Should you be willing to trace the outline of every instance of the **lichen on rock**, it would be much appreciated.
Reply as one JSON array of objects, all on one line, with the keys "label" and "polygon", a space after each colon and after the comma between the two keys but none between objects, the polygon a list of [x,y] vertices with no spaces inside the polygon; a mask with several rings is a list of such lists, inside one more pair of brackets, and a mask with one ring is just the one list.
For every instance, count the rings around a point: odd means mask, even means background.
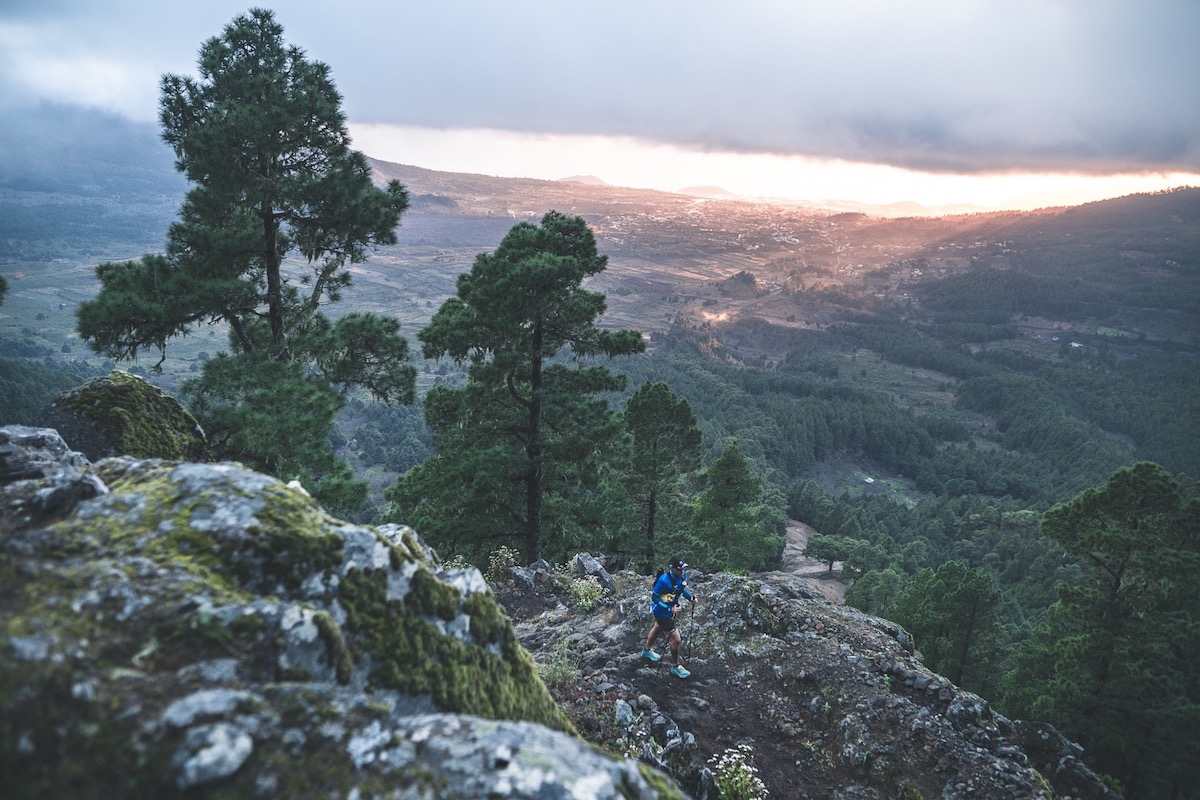
[{"label": "lichen on rock", "polygon": [[[302,491],[235,464],[206,464],[120,457],[87,464],[50,431],[0,429],[0,443],[22,441],[27,463],[0,491],[6,530],[0,537],[0,774],[7,797],[156,797],[177,795],[237,797],[420,793],[475,796],[474,791],[510,791],[512,797],[571,796],[572,787],[586,786],[595,797],[663,797],[636,767],[601,755],[574,737],[571,724],[544,687],[500,606],[477,570],[445,570],[411,528],[355,526],[330,516]],[[37,492],[63,470],[93,477],[106,491],[76,498],[40,515],[25,513]],[[514,753],[506,767],[494,758],[500,745]]]}]

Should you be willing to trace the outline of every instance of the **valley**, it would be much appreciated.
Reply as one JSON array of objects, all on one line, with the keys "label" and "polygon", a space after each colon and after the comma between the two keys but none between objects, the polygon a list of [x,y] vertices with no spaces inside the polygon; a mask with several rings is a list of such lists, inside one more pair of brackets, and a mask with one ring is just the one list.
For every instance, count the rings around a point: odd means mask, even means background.
[{"label": "valley", "polygon": [[[950,331],[954,347],[967,354],[1049,365],[1100,356],[1124,359],[1163,353],[1194,359],[1200,346],[1197,279],[1196,193],[1125,199],[1089,207],[942,217],[883,218],[797,205],[778,205],[571,182],[488,178],[372,161],[377,183],[399,178],[412,198],[393,246],[383,247],[352,268],[353,288],[329,312],[369,311],[397,318],[419,365],[418,390],[465,378],[457,365],[422,361],[416,334],[455,290],[455,282],[518,221],[536,222],[549,208],[585,218],[609,264],[587,287],[607,296],[601,326],[642,330],[650,353],[682,344],[732,365],[777,369],[790,358],[810,360],[809,369],[831,371],[843,385],[886,397],[900,409],[940,408],[976,427],[990,424],[955,402],[955,387],[963,377],[943,358],[901,358],[882,344],[897,342],[894,334],[847,336],[872,330],[863,315],[891,309],[917,337],[911,346],[929,346]],[[138,245],[63,248],[52,260],[10,258],[0,263],[10,289],[0,312],[0,353],[100,371],[113,366],[91,353],[75,332],[74,308],[96,294],[95,264],[140,256]],[[158,375],[153,372],[159,354],[146,352],[131,367],[171,392],[225,345],[225,330],[216,324],[172,341]],[[1043,250],[1065,252],[1064,261],[1079,261],[1095,249],[1088,277],[1062,278],[1038,264]],[[1122,299],[1123,285],[1094,287],[1093,283],[1140,280],[1164,286],[1163,296]],[[1054,282],[1025,298],[1019,276],[1032,268]],[[84,237],[64,215],[64,242]],[[286,268],[298,280],[308,269],[294,260]],[[954,297],[937,297],[934,287],[954,285]],[[988,306],[1006,302],[1013,311],[998,316]],[[1115,207],[1131,221],[1111,225]],[[25,250],[53,247],[49,242],[33,242]]]}]

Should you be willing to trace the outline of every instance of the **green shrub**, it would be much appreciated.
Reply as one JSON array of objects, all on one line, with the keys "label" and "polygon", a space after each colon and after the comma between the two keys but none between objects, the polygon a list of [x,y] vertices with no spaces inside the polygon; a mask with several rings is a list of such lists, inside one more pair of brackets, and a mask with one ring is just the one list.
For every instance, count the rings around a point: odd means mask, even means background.
[{"label": "green shrub", "polygon": [[569,592],[572,603],[581,610],[586,612],[591,610],[607,592],[594,576],[589,575],[575,580],[571,584]]},{"label": "green shrub", "polygon": [[505,546],[501,546],[490,554],[486,579],[494,583],[498,583],[507,579],[508,570],[512,567],[516,567],[519,554],[518,550]]},{"label": "green shrub", "polygon": [[461,554],[457,554],[443,564],[446,569],[468,569],[473,567],[474,565],[469,562],[466,557]]},{"label": "green shrub", "polygon": [[566,639],[560,639],[553,652],[546,661],[537,661],[537,671],[543,682],[549,686],[558,686],[572,684],[577,681],[580,676],[580,659],[579,655],[571,651]]}]

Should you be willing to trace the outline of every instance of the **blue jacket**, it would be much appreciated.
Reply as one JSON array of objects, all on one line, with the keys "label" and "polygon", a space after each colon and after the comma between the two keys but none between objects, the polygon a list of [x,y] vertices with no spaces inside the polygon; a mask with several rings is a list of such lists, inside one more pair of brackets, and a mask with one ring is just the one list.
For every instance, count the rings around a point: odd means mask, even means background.
[{"label": "blue jacket", "polygon": [[667,570],[656,580],[652,592],[652,613],[657,617],[666,619],[672,617],[674,608],[679,605],[680,597],[692,600],[694,596],[687,587],[686,571],[677,579],[671,571]]}]

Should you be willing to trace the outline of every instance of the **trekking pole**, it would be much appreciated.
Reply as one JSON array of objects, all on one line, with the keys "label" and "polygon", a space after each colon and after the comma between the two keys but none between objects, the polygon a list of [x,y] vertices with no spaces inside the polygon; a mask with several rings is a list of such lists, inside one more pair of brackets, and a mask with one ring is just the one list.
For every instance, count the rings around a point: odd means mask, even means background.
[{"label": "trekking pole", "polygon": [[685,661],[690,661],[692,648],[692,637],[693,621],[695,605],[695,599],[693,598],[690,603],[686,628],[685,644],[686,646],[684,658]]}]

